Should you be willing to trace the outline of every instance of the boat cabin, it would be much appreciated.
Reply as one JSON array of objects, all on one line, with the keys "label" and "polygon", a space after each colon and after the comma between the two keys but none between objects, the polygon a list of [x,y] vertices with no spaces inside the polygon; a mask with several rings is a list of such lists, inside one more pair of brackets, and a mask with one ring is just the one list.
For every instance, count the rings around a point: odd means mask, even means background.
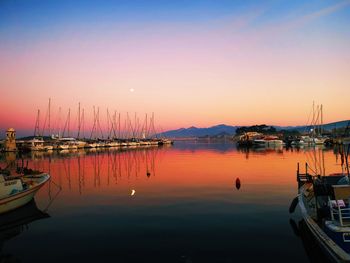
[{"label": "boat cabin", "polygon": [[23,191],[23,185],[20,179],[16,179],[6,180],[4,175],[0,174],[0,199],[3,198],[7,197],[21,191]]}]

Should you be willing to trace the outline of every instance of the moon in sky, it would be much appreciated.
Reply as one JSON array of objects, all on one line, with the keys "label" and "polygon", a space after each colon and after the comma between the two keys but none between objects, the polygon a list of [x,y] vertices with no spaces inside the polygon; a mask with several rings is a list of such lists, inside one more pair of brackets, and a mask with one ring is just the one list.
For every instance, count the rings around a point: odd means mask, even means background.
[{"label": "moon in sky", "polygon": [[134,92],[134,89],[132,88],[131,87],[130,92]]},{"label": "moon in sky", "polygon": [[133,189],[132,188],[131,195],[132,197],[134,195],[136,191]]}]

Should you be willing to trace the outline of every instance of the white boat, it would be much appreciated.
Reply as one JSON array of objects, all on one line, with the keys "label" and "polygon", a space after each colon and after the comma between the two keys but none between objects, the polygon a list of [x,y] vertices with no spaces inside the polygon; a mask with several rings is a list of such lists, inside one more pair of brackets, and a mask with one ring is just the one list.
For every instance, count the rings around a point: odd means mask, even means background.
[{"label": "white boat", "polygon": [[26,142],[26,148],[28,148],[32,151],[44,151],[45,149],[44,144],[44,140],[43,140],[40,138],[34,138]]},{"label": "white boat", "polygon": [[163,139],[161,140],[162,144],[173,144],[173,141],[169,139]]},{"label": "white boat", "polygon": [[150,145],[150,142],[145,140],[141,140],[143,141],[140,141],[140,145],[142,146],[146,146]]},{"label": "white boat", "polygon": [[97,147],[97,143],[93,142],[89,143],[88,142],[85,146],[85,148],[96,148]]},{"label": "white boat", "polygon": [[102,141],[100,141],[96,143],[96,147],[99,148],[101,148],[106,147],[106,143]]},{"label": "white boat", "polygon": [[69,149],[72,150],[77,150],[78,148],[78,146],[77,145],[73,143],[69,143],[68,146]]},{"label": "white boat", "polygon": [[76,139],[75,144],[77,147],[77,148],[82,149],[80,148],[85,148],[87,143],[83,141],[77,140]]},{"label": "white boat", "polygon": [[159,140],[155,139],[151,140],[150,139],[150,144],[153,145],[159,145]]},{"label": "white boat", "polygon": [[257,146],[261,146],[270,147],[279,146],[283,145],[283,141],[281,140],[276,136],[263,136],[265,137],[261,139],[257,139],[253,140],[253,145]]},{"label": "white boat", "polygon": [[122,142],[119,144],[123,147],[127,147],[128,145],[126,142]]},{"label": "white boat", "polygon": [[68,150],[69,149],[69,145],[67,144],[60,144],[59,146],[58,144],[58,149],[61,150]]},{"label": "white boat", "polygon": [[291,144],[296,145],[309,146],[320,145],[324,145],[324,144],[327,139],[326,137],[311,137],[307,135],[303,136],[301,136],[300,140],[295,141]]},{"label": "white boat", "polygon": [[116,141],[112,141],[107,143],[106,142],[106,147],[119,147],[120,145],[120,143]]},{"label": "white boat", "polygon": [[52,151],[54,147],[51,145],[45,145],[44,148],[45,151]]},{"label": "white boat", "polygon": [[19,177],[6,176],[0,173],[0,214],[8,212],[24,205],[31,201],[38,190],[50,179],[50,175],[46,173],[42,173],[37,175],[27,175]]}]

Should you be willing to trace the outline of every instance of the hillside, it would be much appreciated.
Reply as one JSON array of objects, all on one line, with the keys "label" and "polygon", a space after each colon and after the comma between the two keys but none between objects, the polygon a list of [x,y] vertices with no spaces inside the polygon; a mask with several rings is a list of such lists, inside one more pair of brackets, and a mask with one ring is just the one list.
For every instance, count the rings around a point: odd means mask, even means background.
[{"label": "hillside", "polygon": [[[170,130],[165,132],[160,135],[162,136],[172,138],[198,137],[211,136],[216,136],[224,134],[229,135],[234,135],[237,128],[241,127],[243,126],[233,126],[222,124],[214,126],[205,128],[199,128],[194,126],[187,128],[182,128],[174,130]],[[340,128],[345,128],[350,120],[343,120],[345,121],[334,122],[323,125],[324,130],[330,131],[335,128],[339,129]],[[277,126],[271,125],[278,130],[296,130],[300,132],[303,132],[314,127],[311,126]]]}]

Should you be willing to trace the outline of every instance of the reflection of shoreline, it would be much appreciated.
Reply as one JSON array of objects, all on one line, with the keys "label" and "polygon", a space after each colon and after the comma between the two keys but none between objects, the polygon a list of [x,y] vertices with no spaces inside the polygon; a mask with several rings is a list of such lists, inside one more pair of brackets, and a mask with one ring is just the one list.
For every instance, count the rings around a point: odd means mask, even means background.
[{"label": "reflection of shoreline", "polygon": [[59,186],[64,190],[76,190],[80,195],[84,195],[84,189],[92,187],[97,188],[103,185],[117,184],[122,180],[127,182],[141,177],[149,178],[156,175],[156,160],[159,156],[160,149],[166,150],[168,148],[160,147],[152,147],[147,147],[131,149],[116,148],[114,149],[110,148],[102,150],[80,150],[72,152],[68,151],[62,152],[55,152],[48,155],[47,152],[43,152],[39,155],[35,152],[30,152],[20,157],[24,159],[13,159],[14,166],[13,173],[15,173],[16,165],[26,164],[33,169],[50,173],[53,181],[57,182]]},{"label": "reflection of shoreline", "polygon": [[[170,147],[167,145],[160,146],[156,145],[144,145],[146,146],[138,147],[119,147],[97,148],[87,148],[68,150],[61,150],[39,151],[34,151],[21,153],[17,153],[17,156],[17,157],[22,158],[30,158],[35,159],[49,157],[57,157],[61,156],[65,157],[69,156],[71,157],[83,155],[87,155],[97,153],[117,152],[136,151],[141,151],[149,149],[160,148],[158,149]],[[5,153],[1,153],[0,151],[0,160],[3,158]],[[11,153],[9,154],[14,154],[16,157],[16,153]]]},{"label": "reflection of shoreline", "polygon": [[50,217],[48,214],[38,209],[34,200],[22,207],[8,213],[4,214],[0,216],[0,262],[19,262],[14,255],[4,253],[2,250],[5,242],[19,235],[24,231],[28,229],[28,225],[32,222],[38,220]]}]

